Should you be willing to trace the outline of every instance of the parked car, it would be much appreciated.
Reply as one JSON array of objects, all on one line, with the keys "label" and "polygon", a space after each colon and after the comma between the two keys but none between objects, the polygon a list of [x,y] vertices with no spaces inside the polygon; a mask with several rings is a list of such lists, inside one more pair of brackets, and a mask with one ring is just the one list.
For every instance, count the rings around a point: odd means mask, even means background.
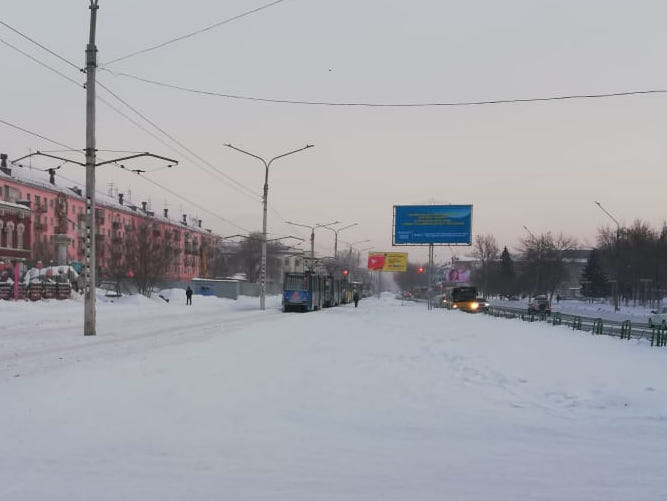
[{"label": "parked car", "polygon": [[667,326],[667,306],[663,306],[651,311],[651,314],[648,321],[649,327],[658,326]]},{"label": "parked car", "polygon": [[540,313],[551,314],[551,304],[547,296],[543,295],[537,295],[528,305],[528,313]]}]

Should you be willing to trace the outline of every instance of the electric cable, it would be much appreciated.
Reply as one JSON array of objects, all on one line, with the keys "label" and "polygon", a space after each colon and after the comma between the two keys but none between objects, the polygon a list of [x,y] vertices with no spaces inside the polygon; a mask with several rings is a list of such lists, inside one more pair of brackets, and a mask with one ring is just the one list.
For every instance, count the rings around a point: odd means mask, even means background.
[{"label": "electric cable", "polygon": [[667,89],[657,89],[624,91],[603,93],[577,94],[528,98],[492,99],[473,101],[396,103],[349,102],[317,101],[282,99],[248,96],[240,95],[191,88],[153,80],[122,72],[114,72],[110,70],[106,70],[115,75],[137,80],[145,83],[190,93],[230,99],[279,104],[284,104],[314,106],[341,107],[395,108],[458,107],[539,102],[557,101],[581,99],[595,99],[638,95],[661,94],[667,93]]},{"label": "electric cable", "polygon": [[101,66],[107,66],[135,56],[155,50],[185,39],[192,37],[249,15],[271,7],[286,0],[276,0],[274,1],[259,7],[245,12],[195,31],[166,41],[156,45],[113,59],[102,64]]}]

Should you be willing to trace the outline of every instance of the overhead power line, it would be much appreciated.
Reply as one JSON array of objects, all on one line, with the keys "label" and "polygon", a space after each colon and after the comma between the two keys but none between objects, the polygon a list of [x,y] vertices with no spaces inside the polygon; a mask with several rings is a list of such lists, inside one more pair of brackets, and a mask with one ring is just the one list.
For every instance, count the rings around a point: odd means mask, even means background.
[{"label": "overhead power line", "polygon": [[153,80],[122,72],[114,72],[107,70],[114,75],[132,79],[153,85],[195,94],[231,99],[281,104],[340,107],[400,108],[454,107],[478,106],[485,105],[508,104],[556,101],[582,99],[592,99],[607,98],[637,95],[662,94],[667,93],[667,89],[636,90],[604,93],[576,94],[528,98],[492,99],[473,101],[431,102],[399,103],[345,102],[280,99],[239,95],[191,88]]},{"label": "overhead power line", "polygon": [[42,135],[19,126],[1,119],[0,118],[0,123],[8,126],[20,131],[39,138],[49,142],[66,148],[70,151],[73,151],[69,146],[57,141],[48,138]]},{"label": "overhead power line", "polygon": [[57,74],[63,78],[73,83],[81,88],[82,84],[73,79],[56,69],[41,61],[33,56],[13,45],[3,39],[0,38],[0,42],[30,59],[34,62],[40,65]]},{"label": "overhead power line", "polygon": [[[156,182],[155,180],[142,176],[144,180],[156,186],[162,190],[176,197],[190,205],[197,208],[222,221],[236,228],[250,233],[250,231],[242,227],[212,211],[207,209],[200,205],[186,198],[174,191]],[[0,123],[47,141],[65,148],[69,151],[81,151],[62,143],[4,120],[0,119]],[[75,181],[61,174],[59,176],[75,185],[80,184],[80,181]],[[95,189],[96,194],[107,195],[103,191]],[[121,169],[125,169],[121,165],[113,164],[109,164]],[[16,166],[23,168],[28,168],[21,164],[17,163]],[[48,170],[46,169],[36,169],[39,170]]]},{"label": "overhead power line", "polygon": [[[230,176],[219,170],[212,165],[191,149],[167,132],[153,121],[130,104],[107,86],[96,80],[97,84],[101,87],[116,99],[140,117],[170,140],[195,158],[207,166],[207,169],[203,170],[220,178],[224,182],[237,191],[244,195],[257,200],[257,194],[252,190]],[[119,113],[143,130],[152,135],[154,135],[121,112]],[[161,141],[166,146],[175,151],[173,147],[165,142]]]},{"label": "overhead power line", "polygon": [[166,41],[156,45],[140,50],[131,53],[121,57],[116,58],[102,64],[101,66],[107,66],[126,59],[161,48],[185,39],[193,37],[197,35],[221,26],[268,8],[285,1],[286,0],[276,0],[274,1],[259,7],[245,12],[195,31]]},{"label": "overhead power line", "polygon": [[[210,174],[218,176],[224,182],[240,193],[252,199],[257,199],[258,195],[252,190],[225,173],[216,168],[181,142],[169,134],[155,123],[124,100],[110,89],[98,81],[96,82],[110,94],[174,143],[187,152],[199,161],[208,166],[209,170],[203,169]],[[105,99],[99,96],[95,98],[104,104],[137,127],[145,132],[164,145],[180,154],[172,145],[168,143]],[[24,51],[0,38],[0,42],[4,44],[43,67],[55,73],[66,80],[82,89],[82,84]],[[30,37],[19,32],[5,23],[2,23],[28,40],[77,69],[76,65],[46,47]]]},{"label": "overhead power line", "polygon": [[48,52],[62,61],[78,70],[82,69],[74,63],[60,55],[55,52],[44,45],[38,42],[22,32],[6,23],[0,20],[0,24],[1,24],[22,37]]},{"label": "overhead power line", "polygon": [[144,178],[145,180],[154,185],[169,193],[173,196],[178,198],[207,213],[220,220],[236,228],[251,234],[251,231],[235,223],[230,220],[225,218],[214,212],[207,209],[202,206],[183,197],[175,191],[168,188],[158,183],[154,179]]}]

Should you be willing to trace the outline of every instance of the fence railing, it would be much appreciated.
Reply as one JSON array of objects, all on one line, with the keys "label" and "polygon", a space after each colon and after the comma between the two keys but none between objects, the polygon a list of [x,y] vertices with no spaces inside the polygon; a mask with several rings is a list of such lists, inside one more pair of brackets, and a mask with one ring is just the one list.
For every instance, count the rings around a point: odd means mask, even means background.
[{"label": "fence railing", "polygon": [[651,342],[651,346],[667,346],[667,327],[663,325],[650,326],[646,323],[633,323],[628,319],[620,321],[556,312],[550,314],[544,313],[528,312],[522,308],[499,306],[490,306],[486,313],[491,316],[504,318],[515,319],[532,322],[538,321],[550,323],[555,326],[563,325],[575,330],[590,332],[594,335],[604,335],[615,336],[621,339],[645,339]]}]

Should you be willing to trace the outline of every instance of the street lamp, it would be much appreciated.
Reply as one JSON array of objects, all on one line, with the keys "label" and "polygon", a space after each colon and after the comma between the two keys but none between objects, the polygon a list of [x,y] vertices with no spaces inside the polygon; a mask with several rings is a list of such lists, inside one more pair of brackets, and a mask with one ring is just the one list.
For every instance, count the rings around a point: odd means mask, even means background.
[{"label": "street lamp", "polygon": [[617,229],[616,233],[616,237],[617,241],[618,241],[620,234],[620,225],[618,221],[597,201],[593,201],[616,225]]},{"label": "street lamp", "polygon": [[263,218],[262,241],[262,256],[260,274],[260,309],[265,311],[266,268],[267,266],[267,214],[268,190],[268,177],[269,167],[273,161],[304,150],[312,147],[315,145],[309,145],[277,156],[272,158],[267,162],[264,158],[229,144],[224,145],[259,160],[265,165],[265,179],[263,189]]},{"label": "street lamp", "polygon": [[616,269],[616,280],[612,282],[614,286],[614,305],[615,311],[619,311],[619,286],[620,274],[619,270],[620,266],[620,225],[616,218],[601,205],[598,201],[593,201],[616,225],[615,251]]},{"label": "street lamp", "polygon": [[348,242],[344,242],[347,243],[350,247],[350,251],[352,247],[352,246],[357,245],[362,243],[366,243],[371,241],[370,239],[366,239],[364,240],[358,241],[350,243]]},{"label": "street lamp", "polygon": [[332,231],[335,233],[334,255],[334,258],[337,259],[337,252],[338,232],[339,232],[344,230],[358,225],[359,224],[355,222],[355,223],[350,224],[341,228],[335,229],[328,226],[323,226],[323,227]]},{"label": "street lamp", "polygon": [[314,258],[314,230],[320,227],[324,227],[340,223],[339,221],[330,222],[325,225],[319,224],[313,226],[287,221],[286,223],[291,225],[303,227],[311,229],[311,235],[310,239],[311,245],[311,258]]}]

